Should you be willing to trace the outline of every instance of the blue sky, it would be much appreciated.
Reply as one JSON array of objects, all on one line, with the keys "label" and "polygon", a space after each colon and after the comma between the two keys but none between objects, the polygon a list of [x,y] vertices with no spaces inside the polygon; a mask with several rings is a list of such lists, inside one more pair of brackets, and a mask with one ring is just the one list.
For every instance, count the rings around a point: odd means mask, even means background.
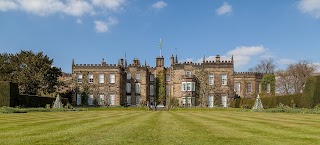
[{"label": "blue sky", "polygon": [[213,59],[218,54],[224,59],[229,59],[233,54],[235,61],[235,71],[246,71],[251,67],[257,64],[258,60],[271,57],[275,59],[279,68],[285,68],[286,64],[294,63],[300,60],[309,60],[320,67],[320,0],[227,0],[203,0],[199,1],[193,0],[107,0],[0,0],[0,52],[16,53],[22,50],[32,50],[36,52],[42,51],[54,60],[54,65],[66,72],[71,72],[71,62],[74,57],[75,63],[90,64],[99,64],[103,57],[107,63],[115,63],[126,54],[129,63],[136,57],[142,62],[147,61],[151,66],[155,66],[155,57],[159,55],[159,39],[162,38],[163,47],[162,52],[167,66],[169,66],[169,59],[172,54],[176,54],[176,47],[179,61],[201,62],[204,55],[209,59]]}]

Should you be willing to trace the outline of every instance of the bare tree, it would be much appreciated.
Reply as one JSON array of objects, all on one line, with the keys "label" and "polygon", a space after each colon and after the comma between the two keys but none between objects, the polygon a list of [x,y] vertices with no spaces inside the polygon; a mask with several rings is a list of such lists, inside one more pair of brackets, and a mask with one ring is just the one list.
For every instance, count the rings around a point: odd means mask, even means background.
[{"label": "bare tree", "polygon": [[276,80],[277,80],[276,83],[277,92],[281,95],[285,95],[292,94],[293,92],[293,85],[292,76],[291,78],[290,74],[288,70],[279,70],[277,71]]},{"label": "bare tree", "polygon": [[260,60],[258,64],[254,67],[249,69],[249,71],[263,73],[265,74],[270,73],[274,73],[275,71],[276,63],[275,65],[275,60],[271,58],[267,59],[264,59]]},{"label": "bare tree", "polygon": [[298,62],[299,63],[289,65],[287,70],[289,74],[292,79],[292,83],[293,87],[295,93],[301,93],[303,90],[306,82],[309,77],[311,77],[316,70],[316,66],[311,63],[310,61],[306,60],[302,60]]}]

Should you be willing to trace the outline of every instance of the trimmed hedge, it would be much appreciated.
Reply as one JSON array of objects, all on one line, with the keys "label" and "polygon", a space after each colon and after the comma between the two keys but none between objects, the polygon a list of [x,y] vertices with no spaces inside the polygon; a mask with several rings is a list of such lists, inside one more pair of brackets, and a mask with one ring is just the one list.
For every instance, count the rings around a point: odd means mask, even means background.
[{"label": "trimmed hedge", "polygon": [[[28,107],[45,107],[47,103],[51,105],[54,102],[56,98],[50,97],[44,97],[32,95],[19,95],[19,93],[18,84],[16,83],[1,81],[0,84],[0,107],[3,106],[8,106],[13,107],[17,106]],[[64,105],[66,105],[68,101],[68,99],[64,98],[62,98],[61,101]]]},{"label": "trimmed hedge", "polygon": [[[20,95],[20,96],[17,100],[16,104],[18,104],[15,106],[29,107],[45,107],[47,103],[48,104],[52,105],[56,98],[50,97],[44,97],[33,95]],[[65,98],[61,98],[61,100],[62,104],[66,105],[68,101],[69,100]],[[13,107],[14,107],[14,106],[10,106]]]},{"label": "trimmed hedge", "polygon": [[10,82],[0,82],[0,106],[9,106],[10,104]]},{"label": "trimmed hedge", "polygon": [[[278,106],[281,102],[283,104],[291,107],[306,108],[305,106],[306,106],[302,100],[303,100],[302,94],[296,94],[292,95],[280,96],[268,97],[264,97],[260,98],[262,102],[264,108],[274,108]],[[246,99],[236,98],[234,102],[241,102],[239,103],[234,103],[234,106],[231,107],[240,108],[252,108],[252,107],[254,104],[256,99]]]},{"label": "trimmed hedge", "polygon": [[19,95],[18,84],[16,83],[9,82],[5,81],[1,81],[0,84],[0,106],[12,106],[16,105],[14,103],[17,97],[18,99]]},{"label": "trimmed hedge", "polygon": [[308,80],[305,87],[304,93],[306,108],[310,108],[309,106],[313,107],[320,103],[320,76],[315,76],[317,77],[313,77],[309,79]]},{"label": "trimmed hedge", "polygon": [[[305,87],[304,92],[305,93],[299,94],[287,95],[283,96],[263,97],[261,99],[264,108],[273,108],[277,107],[280,103],[287,106],[291,107],[306,108],[312,108],[319,104],[320,102],[320,76],[316,76],[309,79],[308,80]],[[236,98],[230,105],[231,107],[240,108],[252,108],[255,102],[255,99],[246,99]],[[239,102],[241,103],[237,103],[237,101]]]}]

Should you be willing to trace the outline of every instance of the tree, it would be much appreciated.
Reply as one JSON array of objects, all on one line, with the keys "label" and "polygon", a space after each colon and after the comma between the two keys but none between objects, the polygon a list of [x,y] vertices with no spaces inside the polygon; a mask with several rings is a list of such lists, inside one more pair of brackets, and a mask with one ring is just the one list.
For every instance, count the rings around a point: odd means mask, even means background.
[{"label": "tree", "polygon": [[54,92],[56,88],[55,87],[57,84],[57,79],[61,74],[61,70],[55,67],[52,67],[53,59],[51,59],[46,55],[41,52],[37,53],[33,53],[32,51],[20,51],[19,53],[13,54],[7,54],[5,53],[0,55],[0,60],[1,58],[0,65],[1,69],[0,72],[1,80],[17,82],[19,85],[19,89],[20,93],[31,94],[36,94],[40,91],[46,90],[49,93]]},{"label": "tree", "polygon": [[55,92],[57,88],[58,84],[63,85],[63,84],[58,82],[57,78],[62,75],[62,73],[61,69],[53,66],[53,67],[50,68],[47,72],[45,79],[45,81],[43,81],[43,85],[42,89],[44,92],[51,93]]},{"label": "tree", "polygon": [[292,80],[292,86],[294,90],[294,93],[302,93],[305,85],[308,78],[312,76],[312,75],[316,70],[316,66],[311,63],[310,61],[306,60],[302,60],[295,64],[290,64],[287,69],[288,72]]},{"label": "tree", "polygon": [[156,83],[157,99],[157,100],[160,104],[164,105],[165,99],[166,99],[165,86],[165,74],[163,70],[160,70],[157,74]]},{"label": "tree", "polygon": [[275,71],[276,63],[275,65],[275,60],[271,58],[267,59],[264,59],[260,60],[258,64],[254,67],[249,69],[249,71],[253,72],[257,72],[265,74],[272,73],[276,72]]},{"label": "tree", "polygon": [[290,75],[288,70],[279,70],[277,71],[276,88],[277,92],[281,95],[287,95],[293,93],[293,86],[292,77]]},{"label": "tree", "polygon": [[11,80],[11,76],[13,72],[13,68],[11,62],[11,60],[10,60],[12,56],[12,54],[2,53],[4,54],[0,54],[0,79],[3,81],[9,81]]}]

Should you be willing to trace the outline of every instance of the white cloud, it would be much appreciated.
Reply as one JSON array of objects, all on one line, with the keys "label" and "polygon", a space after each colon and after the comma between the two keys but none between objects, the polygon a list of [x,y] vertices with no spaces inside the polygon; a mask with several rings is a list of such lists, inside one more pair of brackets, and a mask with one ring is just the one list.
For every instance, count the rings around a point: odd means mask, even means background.
[{"label": "white cloud", "polygon": [[118,24],[118,20],[116,18],[110,17],[109,17],[107,21],[99,20],[94,21],[95,27],[95,29],[97,33],[101,33],[109,31],[109,27]]},{"label": "white cloud", "polygon": [[76,21],[77,24],[82,24],[82,20],[78,18]]},{"label": "white cloud", "polygon": [[267,50],[268,49],[261,45],[257,46],[241,46],[237,47],[234,49],[227,52],[227,56],[234,56],[234,62],[235,68],[239,68],[249,63],[252,58],[253,57],[260,56],[258,55],[263,55]]},{"label": "white cloud", "polygon": [[156,9],[161,9],[167,6],[167,3],[166,3],[162,1],[159,1],[155,3],[151,6]]},{"label": "white cloud", "polygon": [[37,15],[41,16],[45,16],[57,13],[62,13],[67,15],[76,16],[78,17],[84,15],[82,14],[90,13],[94,13],[94,10],[92,6],[87,1],[81,0],[68,0],[64,1],[58,0],[17,0],[20,9],[27,12]]},{"label": "white cloud", "polygon": [[86,13],[94,13],[93,7],[87,2],[86,1],[76,0],[68,0],[66,6],[65,4],[64,13],[65,13],[69,15],[76,16],[81,16]]},{"label": "white cloud", "polygon": [[219,15],[223,15],[228,14],[232,12],[232,6],[229,4],[225,2],[224,2],[222,6],[216,9],[216,14]]},{"label": "white cloud", "polygon": [[116,10],[121,9],[124,4],[125,4],[125,0],[91,0],[91,2],[88,1],[90,0],[0,0],[0,11],[7,11],[13,9],[17,9],[33,14],[41,16],[47,16],[53,14],[60,13],[68,15],[77,17],[81,16],[85,14],[93,14],[97,13],[95,11],[100,9],[94,9],[98,7],[103,8],[103,10],[107,10],[107,12]]},{"label": "white cloud", "polygon": [[279,64],[286,65],[292,64],[297,62],[295,61],[297,60],[290,59],[280,59],[279,62]]},{"label": "white cloud", "polygon": [[92,0],[93,5],[96,6],[102,7],[110,10],[116,10],[121,9],[122,5],[125,3],[125,0]]},{"label": "white cloud", "polygon": [[0,11],[7,11],[12,9],[16,9],[18,7],[17,4],[12,1],[6,0],[0,0]]},{"label": "white cloud", "polygon": [[108,27],[106,22],[99,20],[93,22],[95,23],[95,28],[96,32],[100,33],[105,32],[109,31],[108,30]]},{"label": "white cloud", "polygon": [[[268,53],[268,49],[261,45],[257,45],[259,46],[239,46],[234,49],[229,51],[224,55],[220,56],[220,60],[223,61],[227,61],[231,60],[232,55],[234,60],[235,69],[238,69],[247,64],[251,61],[253,57],[264,57],[266,53],[267,55]],[[192,58],[187,58],[187,59],[182,61],[182,62],[189,61],[189,62],[202,63],[203,61],[203,57],[194,61]],[[208,61],[214,61],[216,60],[216,56],[206,56],[205,60]]]},{"label": "white cloud", "polygon": [[38,15],[43,16],[47,15],[52,14],[63,11],[63,10],[65,6],[61,1],[57,0],[18,0],[19,7],[24,11],[34,14]]},{"label": "white cloud", "polygon": [[304,13],[308,14],[316,18],[320,18],[320,0],[301,0],[298,4],[298,9],[303,13]]}]

